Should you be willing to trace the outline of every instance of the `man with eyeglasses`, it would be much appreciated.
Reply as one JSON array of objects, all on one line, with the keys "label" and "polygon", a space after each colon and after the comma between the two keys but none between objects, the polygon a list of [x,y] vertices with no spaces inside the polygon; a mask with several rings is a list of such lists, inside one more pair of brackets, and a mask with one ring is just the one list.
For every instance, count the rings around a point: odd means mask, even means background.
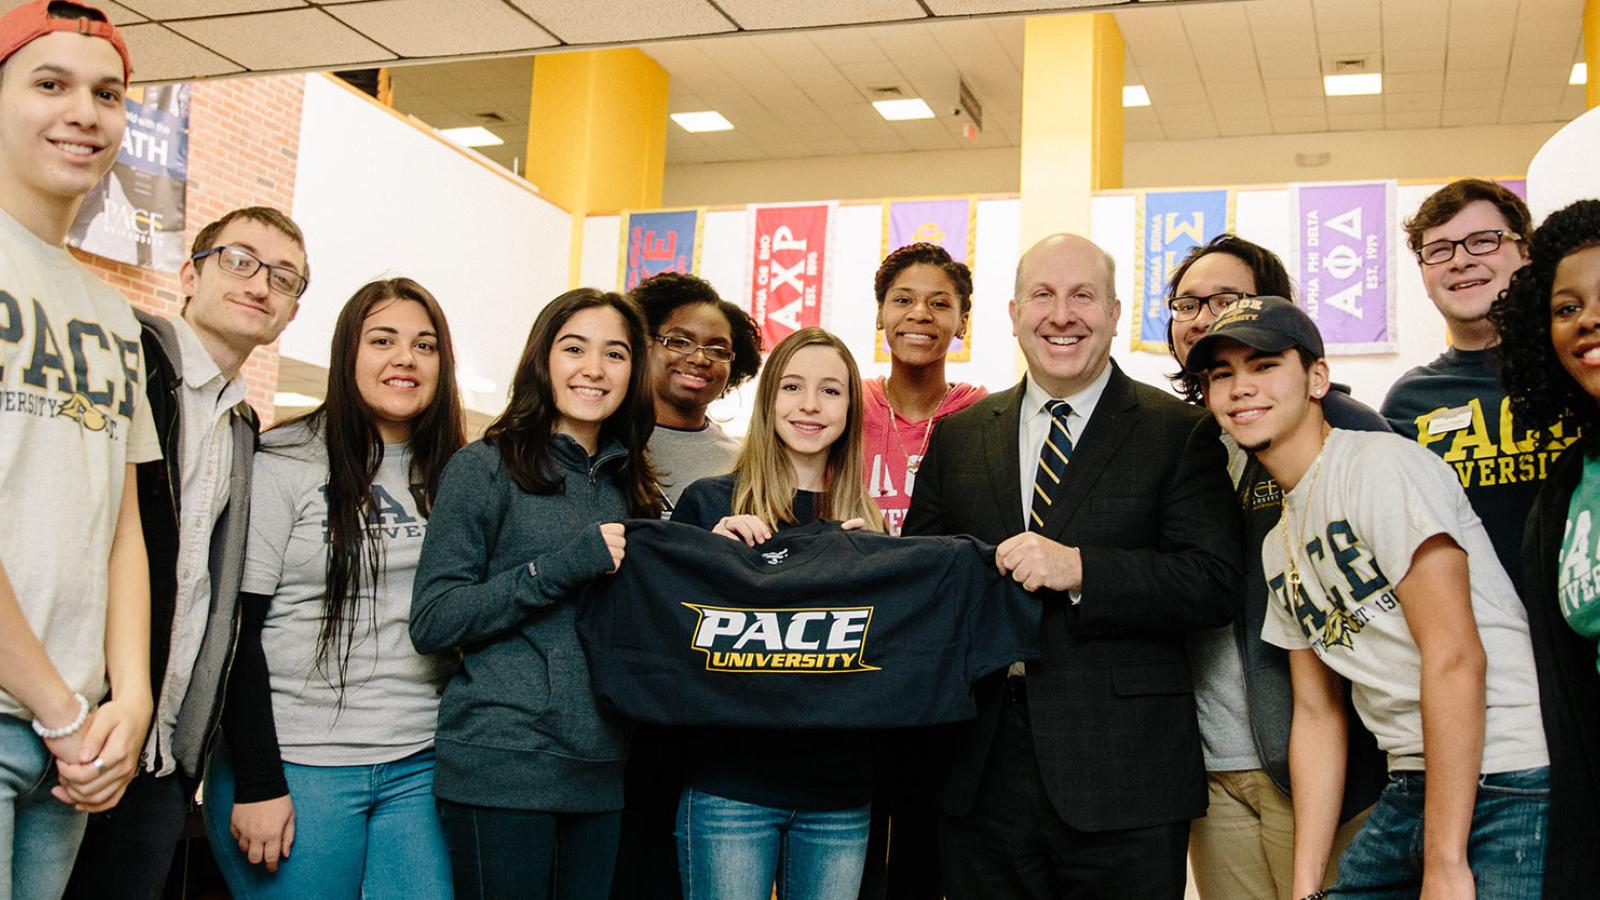
[{"label": "man with eyeglasses", "polygon": [[180,316],[169,319],[137,310],[148,369],[146,392],[165,459],[138,466],[138,492],[151,584],[150,670],[154,713],[134,780],[117,809],[91,818],[67,897],[155,899],[163,889],[221,713],[222,691],[234,654],[256,425],[240,370],[255,348],[273,343],[294,317],[309,278],[301,229],[283,213],[263,206],[233,210],[200,231],[179,277],[186,299]]},{"label": "man with eyeglasses", "polygon": [[1525,236],[1531,232],[1531,216],[1523,200],[1500,184],[1480,179],[1461,179],[1430,195],[1404,226],[1428,295],[1445,320],[1451,345],[1433,361],[1410,370],[1392,386],[1380,409],[1395,430],[1440,456],[1455,471],[1473,507],[1487,529],[1499,559],[1514,586],[1521,586],[1520,548],[1524,521],[1550,462],[1573,437],[1568,435],[1553,448],[1536,449],[1528,428],[1515,420],[1499,377],[1499,334],[1487,315],[1492,304],[1527,260]]}]

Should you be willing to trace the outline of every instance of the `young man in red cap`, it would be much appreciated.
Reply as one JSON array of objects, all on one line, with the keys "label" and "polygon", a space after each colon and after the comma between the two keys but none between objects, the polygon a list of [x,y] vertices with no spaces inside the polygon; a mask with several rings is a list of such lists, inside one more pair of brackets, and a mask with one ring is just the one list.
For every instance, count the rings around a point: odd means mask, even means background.
[{"label": "young man in red cap", "polygon": [[[125,128],[124,94],[131,69],[123,40],[98,9],[66,2],[32,2],[0,15],[0,505],[7,522],[0,530],[0,898],[49,898],[61,895],[88,813],[114,806],[132,776],[151,713],[148,654],[148,579],[133,476],[134,464],[160,457],[144,393],[140,328],[127,302],[72,259],[62,244],[83,197],[114,163]],[[112,698],[94,709],[91,700],[106,696],[107,680]]]},{"label": "young man in red cap", "polygon": [[1207,405],[1223,428],[1268,470],[1284,491],[1281,519],[1262,544],[1262,563],[1270,594],[1261,639],[1289,650],[1293,697],[1289,759],[1294,797],[1294,898],[1323,898],[1321,887],[1337,823],[1347,747],[1343,682],[1348,681],[1357,713],[1389,757],[1389,783],[1342,858],[1330,896],[1536,900],[1541,894],[1549,787],[1548,764],[1526,612],[1499,563],[1488,535],[1451,469],[1425,449],[1398,435],[1333,428],[1322,414],[1330,383],[1321,336],[1308,315],[1282,297],[1241,298],[1190,349],[1185,369],[1204,380]]}]

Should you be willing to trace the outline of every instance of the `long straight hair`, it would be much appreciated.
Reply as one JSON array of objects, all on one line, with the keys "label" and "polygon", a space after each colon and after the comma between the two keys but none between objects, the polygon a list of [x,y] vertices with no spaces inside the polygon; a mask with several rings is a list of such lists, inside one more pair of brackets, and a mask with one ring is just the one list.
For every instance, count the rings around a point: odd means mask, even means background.
[{"label": "long straight hair", "polygon": [[318,407],[281,425],[305,423],[310,438],[320,433],[325,437],[329,474],[325,493],[328,544],[323,607],[315,660],[325,679],[338,689],[342,702],[358,621],[376,624],[376,601],[359,609],[364,586],[375,594],[382,578],[383,548],[377,531],[369,527],[374,508],[371,488],[384,457],[384,444],[373,413],[360,392],[355,373],[365,320],[384,304],[413,301],[424,308],[438,337],[439,373],[433,400],[411,423],[409,483],[421,516],[428,517],[445,463],[465,442],[464,412],[456,384],[453,342],[443,310],[432,294],[411,278],[372,281],[356,291],[339,312],[333,332],[326,399]]},{"label": "long straight hair", "polygon": [[654,400],[649,381],[648,345],[643,316],[636,304],[617,293],[581,288],[565,292],[546,305],[534,322],[514,377],[508,408],[485,429],[485,441],[497,448],[508,474],[519,487],[532,494],[553,494],[561,491],[564,479],[551,459],[550,443],[559,420],[550,374],[550,355],[563,326],[574,315],[586,309],[608,308],[617,312],[625,325],[630,349],[629,386],[620,406],[601,425],[600,440],[617,439],[629,453],[619,479],[631,517],[659,518],[663,499],[646,449],[655,426]]},{"label": "long straight hair", "polygon": [[867,496],[861,475],[862,463],[863,403],[860,373],[849,349],[837,337],[820,328],[810,327],[791,334],[775,347],[762,370],[748,434],[734,469],[736,480],[732,514],[751,514],[769,524],[797,524],[793,504],[798,478],[778,433],[774,405],[786,368],[800,350],[818,346],[831,348],[841,356],[848,373],[848,410],[845,429],[828,450],[824,474],[824,487],[815,511],[818,518],[840,519],[863,518],[871,531],[885,531],[880,508]]}]

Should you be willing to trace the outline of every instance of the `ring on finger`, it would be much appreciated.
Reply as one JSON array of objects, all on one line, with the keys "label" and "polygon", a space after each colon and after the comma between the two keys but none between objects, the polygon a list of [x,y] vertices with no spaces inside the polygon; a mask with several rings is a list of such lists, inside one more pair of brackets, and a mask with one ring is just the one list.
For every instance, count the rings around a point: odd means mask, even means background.
[{"label": "ring on finger", "polygon": [[89,764],[95,769],[97,773],[104,771],[106,764],[103,757],[97,757]]}]

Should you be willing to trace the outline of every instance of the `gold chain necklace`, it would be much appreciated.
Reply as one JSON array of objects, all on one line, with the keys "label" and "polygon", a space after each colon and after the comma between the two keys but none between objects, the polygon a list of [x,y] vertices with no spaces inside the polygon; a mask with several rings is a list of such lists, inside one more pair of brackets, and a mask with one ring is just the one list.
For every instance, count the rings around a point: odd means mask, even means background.
[{"label": "gold chain necklace", "polygon": [[[1291,532],[1299,533],[1294,525],[1290,510],[1289,493],[1284,491],[1282,505],[1283,537],[1288,571],[1289,602],[1292,606],[1298,602],[1301,580],[1295,556],[1294,545],[1298,539],[1291,537]],[[1312,465],[1306,496],[1306,506],[1309,510],[1323,462],[1323,453],[1319,453]],[[1302,526],[1306,520],[1302,516]]]},{"label": "gold chain necklace", "polygon": [[[929,414],[919,450],[914,459],[908,456],[907,473],[913,475],[917,473],[931,439],[931,431],[935,423],[938,410],[943,407],[955,385],[950,383],[932,412]],[[890,413],[889,429],[885,439],[884,460],[888,460],[891,440],[905,450],[899,439],[897,423],[897,414],[889,397],[886,378],[884,384],[884,399]]]}]

